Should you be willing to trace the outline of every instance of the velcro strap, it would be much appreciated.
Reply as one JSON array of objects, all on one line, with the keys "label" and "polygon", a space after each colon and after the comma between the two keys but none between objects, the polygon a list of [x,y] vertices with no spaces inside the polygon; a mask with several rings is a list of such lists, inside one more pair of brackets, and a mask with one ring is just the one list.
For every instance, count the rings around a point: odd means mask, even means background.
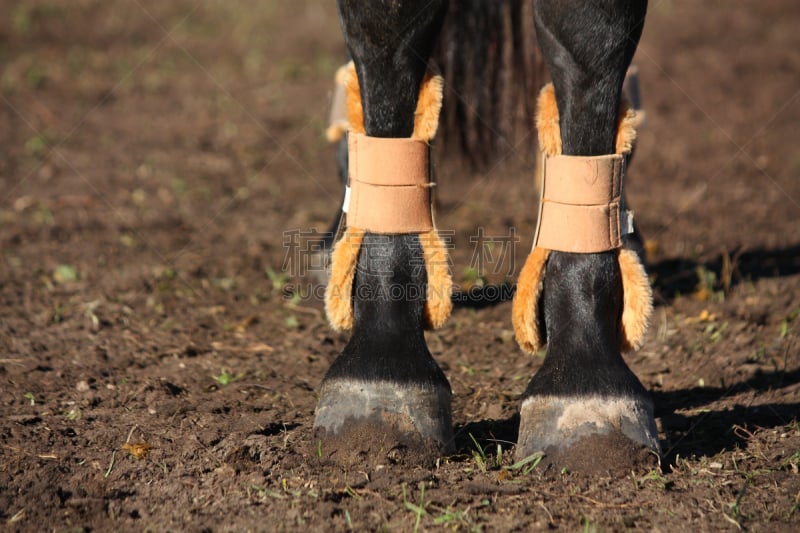
[{"label": "velcro strap", "polygon": [[593,157],[559,155],[545,158],[545,174],[547,179],[544,183],[544,192],[543,197],[545,201],[556,202],[574,205],[593,205],[606,204],[618,200],[621,194],[624,159],[622,155],[608,155]]},{"label": "velcro strap", "polygon": [[430,196],[430,149],[426,142],[409,138],[377,138],[350,131],[348,138],[349,160],[349,196],[347,208],[347,222],[349,226],[375,233],[395,234],[400,233],[421,233],[433,230]]},{"label": "velcro strap", "polygon": [[624,157],[619,154],[598,156],[575,156],[561,155],[545,157],[543,162],[544,170],[538,227],[534,246],[552,250],[579,253],[594,253],[612,250],[622,246],[621,238],[629,229],[629,215],[626,211],[621,227],[621,203],[624,174]]},{"label": "velcro strap", "polygon": [[537,246],[551,250],[579,253],[595,253],[615,249],[621,246],[619,227],[619,203],[615,202],[607,205],[580,206],[550,202],[544,202],[541,214],[542,219]]}]

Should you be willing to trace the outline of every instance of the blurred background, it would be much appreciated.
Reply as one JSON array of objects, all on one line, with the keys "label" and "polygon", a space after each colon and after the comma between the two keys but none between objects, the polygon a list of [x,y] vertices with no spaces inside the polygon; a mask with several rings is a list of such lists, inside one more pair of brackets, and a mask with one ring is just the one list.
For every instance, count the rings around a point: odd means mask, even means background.
[{"label": "blurred background", "polygon": [[[15,494],[36,492],[55,509],[66,505],[54,488],[84,486],[101,501],[112,501],[107,488],[146,478],[161,470],[202,477],[195,460],[222,461],[257,424],[265,442],[282,431],[301,441],[309,434],[316,387],[347,338],[332,332],[308,289],[319,281],[292,270],[288,232],[326,231],[338,209],[341,195],[333,147],[324,138],[335,73],[345,56],[333,2],[248,0],[0,0],[0,403],[2,440],[20,470],[0,472],[0,484],[18,489],[0,494],[0,519],[9,520],[24,506]],[[670,455],[724,454],[750,441],[729,428],[750,423],[794,433],[799,403],[797,343],[800,295],[800,4],[792,0],[729,1],[652,0],[637,57],[646,120],[626,187],[644,237],[658,306],[647,345],[628,361],[656,398],[659,421]],[[531,130],[521,127],[502,142],[498,155],[477,168],[465,163],[457,151],[437,147],[438,226],[453,233],[453,277],[462,288],[513,282],[531,244],[537,213]],[[518,396],[541,360],[521,355],[511,333],[509,302],[484,309],[458,308],[444,330],[428,334],[428,343],[453,383],[456,423],[513,418]],[[138,492],[153,517],[168,516],[180,528],[203,507],[175,503],[176,486],[163,482]],[[152,469],[127,459],[103,478],[111,449],[119,449],[126,437],[154,443]],[[273,451],[274,475],[262,463],[253,483],[269,487],[302,461]],[[83,502],[67,509],[103,528],[121,524]],[[195,490],[199,499],[240,482],[221,475]],[[60,449],[75,461],[38,459],[19,451],[27,447],[42,455]],[[43,506],[14,522],[28,527],[52,513]],[[316,499],[297,504],[311,513]],[[182,442],[187,427],[198,442]]]}]

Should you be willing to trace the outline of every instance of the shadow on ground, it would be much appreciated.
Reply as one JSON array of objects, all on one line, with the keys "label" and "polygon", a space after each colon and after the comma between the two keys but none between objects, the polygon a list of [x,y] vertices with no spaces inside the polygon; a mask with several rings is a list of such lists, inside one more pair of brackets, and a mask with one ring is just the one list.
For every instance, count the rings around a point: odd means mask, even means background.
[{"label": "shadow on ground", "polygon": [[[677,457],[713,456],[721,452],[746,447],[747,441],[752,435],[751,430],[785,426],[795,419],[800,411],[800,403],[771,403],[755,405],[738,405],[720,410],[703,409],[702,407],[744,392],[753,392],[753,400],[759,394],[795,385],[800,383],[800,368],[791,371],[759,372],[750,379],[724,387],[699,387],[663,392],[654,392],[655,416],[661,420],[666,439],[662,443],[663,458],[662,467],[666,472],[675,462]],[[496,444],[500,444],[505,451],[517,442],[520,415],[516,414],[506,419],[477,421],[455,426],[456,451],[469,457],[476,448],[475,440],[483,447],[487,455],[492,456],[496,453]],[[680,410],[695,409],[693,414],[676,413]]]},{"label": "shadow on ground", "polygon": [[[694,293],[698,289],[699,273],[708,273],[712,275],[714,289],[728,292],[732,288],[743,282],[753,282],[766,278],[776,278],[800,273],[800,244],[790,247],[774,250],[757,249],[751,251],[735,250],[730,253],[722,253],[715,259],[703,262],[685,258],[667,259],[647,265],[647,271],[655,277],[654,286],[656,304],[670,304],[677,296]],[[452,298],[455,307],[482,309],[512,300],[516,288],[515,284],[477,286],[464,291],[457,291]]]}]

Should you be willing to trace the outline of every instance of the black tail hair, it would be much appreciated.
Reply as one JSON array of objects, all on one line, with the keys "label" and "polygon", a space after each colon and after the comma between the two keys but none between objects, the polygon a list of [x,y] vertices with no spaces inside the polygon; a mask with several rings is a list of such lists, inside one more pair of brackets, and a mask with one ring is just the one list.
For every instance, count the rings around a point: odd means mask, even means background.
[{"label": "black tail hair", "polygon": [[448,13],[435,57],[445,79],[445,98],[441,121],[440,138],[445,149],[458,147],[473,165],[483,166],[514,151],[532,160],[536,145],[535,123],[534,119],[536,95],[544,77],[545,67],[537,46],[533,25],[533,0],[450,0]]}]

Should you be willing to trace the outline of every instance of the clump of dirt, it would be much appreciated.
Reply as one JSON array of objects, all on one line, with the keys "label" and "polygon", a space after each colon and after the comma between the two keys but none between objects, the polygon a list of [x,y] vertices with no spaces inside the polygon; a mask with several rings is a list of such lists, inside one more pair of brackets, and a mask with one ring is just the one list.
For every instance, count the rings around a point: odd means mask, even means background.
[{"label": "clump of dirt", "polygon": [[387,424],[369,420],[348,422],[336,435],[320,427],[315,430],[309,456],[317,456],[322,464],[339,466],[345,468],[359,467],[370,470],[379,470],[388,465],[398,465],[402,467],[418,466],[425,468],[433,467],[442,455],[442,445],[433,439],[424,438],[412,431],[404,431],[396,424]]},{"label": "clump of dirt", "polygon": [[579,439],[566,449],[551,447],[544,450],[543,466],[555,467],[548,470],[555,471],[562,468],[574,473],[591,476],[603,475],[608,476],[626,476],[632,470],[654,470],[659,468],[661,461],[658,453],[645,447],[635,443],[620,432],[611,432],[607,434],[587,436]]}]

